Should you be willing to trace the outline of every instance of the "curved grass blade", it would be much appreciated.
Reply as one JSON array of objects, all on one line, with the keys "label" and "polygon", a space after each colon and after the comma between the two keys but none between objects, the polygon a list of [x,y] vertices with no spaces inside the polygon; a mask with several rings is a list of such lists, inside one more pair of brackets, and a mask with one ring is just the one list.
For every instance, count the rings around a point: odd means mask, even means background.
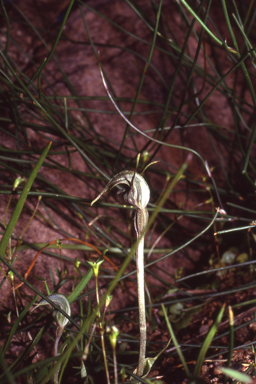
[{"label": "curved grass blade", "polygon": [[5,361],[3,359],[1,354],[0,356],[0,365],[2,368],[3,374],[6,379],[6,381],[7,379],[9,384],[16,384],[16,383],[13,376],[9,370],[7,365]]},{"label": "curved grass blade", "polygon": [[4,256],[7,245],[10,238],[17,222],[21,213],[27,197],[29,192],[36,177],[44,161],[44,160],[48,153],[50,149],[52,142],[50,142],[45,149],[41,155],[39,159],[31,173],[16,205],[10,220],[5,231],[0,243],[0,256]]},{"label": "curved grass blade", "polygon": [[249,376],[241,372],[228,368],[220,368],[220,371],[226,375],[237,381],[241,383],[249,384],[253,384],[254,382],[254,380]]},{"label": "curved grass blade", "polygon": [[[133,116],[138,100],[145,78],[146,72],[149,66],[154,51],[158,29],[161,12],[162,2],[162,0],[160,0],[157,12],[156,23],[155,25],[153,38],[151,48],[141,77],[140,82],[137,89],[136,95],[134,99],[131,111],[129,117],[130,122]],[[127,124],[125,130],[120,146],[118,153],[116,157],[114,167],[113,165],[114,170],[118,162],[119,157],[123,148],[127,135],[128,134],[129,124]]]},{"label": "curved grass blade", "polygon": [[194,372],[194,376],[195,378],[199,376],[204,360],[206,353],[216,332],[222,318],[225,308],[225,304],[224,304],[218,315],[211,328],[205,340],[199,353],[199,355],[197,359],[195,368]]},{"label": "curved grass blade", "polygon": [[22,320],[28,312],[30,308],[34,303],[36,301],[37,297],[35,297],[27,307],[22,311],[20,315],[16,320],[13,326],[11,331],[8,336],[8,338],[2,351],[1,356],[3,358],[9,346],[13,336],[15,333],[18,327]]},{"label": "curved grass blade", "polygon": [[[198,22],[202,27],[214,40],[216,42],[220,45],[222,46],[225,44],[215,36],[212,32],[203,22],[200,18],[187,3],[185,0],[180,0],[180,1],[187,9],[191,14]],[[231,52],[236,52],[233,48],[227,47],[227,49]]]},{"label": "curved grass blade", "polygon": [[191,376],[187,365],[184,357],[177,341],[176,337],[174,333],[168,317],[167,314],[165,307],[162,303],[161,305],[167,326],[175,347],[181,361],[184,369],[188,378]]}]

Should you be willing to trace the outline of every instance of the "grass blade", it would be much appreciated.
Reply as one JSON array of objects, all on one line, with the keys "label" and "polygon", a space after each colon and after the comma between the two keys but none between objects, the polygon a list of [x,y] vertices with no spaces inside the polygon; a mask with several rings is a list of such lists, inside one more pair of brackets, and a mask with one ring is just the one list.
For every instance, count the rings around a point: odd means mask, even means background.
[{"label": "grass blade", "polygon": [[14,229],[17,222],[21,213],[29,192],[36,177],[50,149],[52,143],[51,144],[51,141],[42,153],[39,159],[31,173],[26,183],[18,201],[16,205],[10,220],[5,231],[0,243],[0,254],[3,258],[4,257],[5,251]]},{"label": "grass blade", "polygon": [[224,304],[218,315],[209,332],[205,340],[199,353],[199,355],[197,359],[195,368],[194,372],[194,376],[195,378],[198,377],[201,371],[201,368],[203,364],[206,353],[216,332],[221,320],[225,309],[225,305]]},{"label": "grass blade", "polygon": [[182,352],[177,341],[176,337],[174,333],[170,322],[164,305],[162,303],[161,305],[168,328],[169,331],[175,347],[181,361],[184,369],[186,373],[188,378],[191,376],[189,370]]}]

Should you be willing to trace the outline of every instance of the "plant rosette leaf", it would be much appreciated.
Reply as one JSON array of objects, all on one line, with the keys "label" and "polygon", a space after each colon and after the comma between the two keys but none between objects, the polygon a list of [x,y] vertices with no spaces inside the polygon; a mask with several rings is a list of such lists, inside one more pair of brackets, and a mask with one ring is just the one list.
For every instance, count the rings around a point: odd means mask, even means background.
[{"label": "plant rosette leaf", "polygon": [[[189,325],[192,320],[193,316],[201,311],[208,301],[206,302],[196,306],[186,308],[183,303],[176,303],[172,305],[168,308],[168,313],[169,311],[168,317],[171,322],[172,323],[174,328],[178,330],[185,328]],[[163,310],[162,312],[160,309],[159,314],[160,316],[164,316]]]},{"label": "plant rosette leaf", "polygon": [[[167,344],[155,357],[151,358],[146,358],[145,360],[143,374],[142,378],[145,379],[148,375],[150,372],[152,367],[155,362],[160,356],[168,347],[171,341],[171,339],[170,338]],[[132,372],[136,375],[137,375],[137,368]],[[130,377],[132,378],[129,379],[134,381],[134,378]]]}]

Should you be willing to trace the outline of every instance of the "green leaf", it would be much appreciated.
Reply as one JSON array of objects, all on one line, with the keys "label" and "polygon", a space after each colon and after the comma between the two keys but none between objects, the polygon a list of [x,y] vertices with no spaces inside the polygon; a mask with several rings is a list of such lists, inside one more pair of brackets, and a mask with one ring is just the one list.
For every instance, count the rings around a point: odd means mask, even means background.
[{"label": "green leaf", "polygon": [[21,213],[27,197],[29,192],[36,177],[44,161],[44,160],[48,153],[50,149],[52,142],[50,142],[45,149],[41,155],[39,159],[31,173],[26,183],[14,210],[0,243],[0,255],[3,256],[5,255],[5,251],[8,244],[8,242],[12,235],[13,231]]},{"label": "green leaf", "polygon": [[[154,357],[150,358],[146,358],[145,361],[143,374],[142,378],[146,378],[150,372],[150,371],[152,367],[155,362],[160,356],[168,347],[171,341],[171,338],[170,338],[166,346]],[[137,373],[137,368],[136,368],[133,373],[136,375]],[[133,379],[132,377],[131,380]]]},{"label": "green leaf", "polygon": [[[194,315],[195,314],[201,311],[202,309],[206,304],[206,302],[202,303],[202,304],[188,308],[186,308],[182,310],[182,314],[179,318],[179,320],[176,320],[174,324],[174,328],[178,330],[181,329],[186,328],[190,323]],[[171,318],[170,320],[172,321]]]},{"label": "green leaf", "polygon": [[186,373],[188,377],[190,377],[190,373],[184,357],[178,343],[172,327],[168,317],[167,314],[165,306],[162,304],[161,306],[163,311],[168,328],[172,339],[175,347],[183,366]]},{"label": "green leaf", "polygon": [[68,300],[70,304],[75,301],[77,297],[78,297],[90,280],[93,275],[93,268],[91,267],[87,272],[76,286],[69,296],[68,295]]},{"label": "green leaf", "polygon": [[194,373],[194,377],[198,377],[200,373],[202,365],[204,361],[205,355],[217,330],[219,324],[222,318],[225,308],[225,304],[224,304],[218,315],[211,328],[202,346],[198,356],[196,364]]},{"label": "green leaf", "polygon": [[219,370],[224,374],[228,376],[237,381],[242,382],[240,383],[250,384],[254,383],[254,380],[249,376],[245,374],[235,370],[228,368],[220,368]]}]

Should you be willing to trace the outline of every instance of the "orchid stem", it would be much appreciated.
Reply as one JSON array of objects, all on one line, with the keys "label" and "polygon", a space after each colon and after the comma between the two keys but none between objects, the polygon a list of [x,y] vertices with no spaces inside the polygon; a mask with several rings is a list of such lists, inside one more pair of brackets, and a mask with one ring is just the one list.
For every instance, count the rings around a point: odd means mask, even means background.
[{"label": "orchid stem", "polygon": [[136,252],[137,279],[138,291],[139,318],[140,334],[140,342],[139,361],[137,373],[138,377],[143,375],[146,350],[146,336],[147,338],[146,329],[146,323],[145,302],[144,279],[144,236],[139,242]]},{"label": "orchid stem", "polygon": [[[63,333],[64,328],[60,326],[58,326],[56,330],[56,336],[54,344],[53,352],[53,356],[57,357],[58,355],[58,347],[60,339]],[[58,366],[58,367],[54,374],[54,380],[53,378],[54,384],[58,384],[58,380],[60,368],[60,366]]]},{"label": "orchid stem", "polygon": [[143,374],[145,361],[146,349],[146,337],[147,339],[146,325],[145,297],[144,274],[144,237],[143,233],[148,221],[148,212],[146,208],[141,209],[137,209],[134,222],[137,238],[139,240],[136,252],[137,281],[138,289],[138,297],[139,315],[140,337],[140,343],[139,360],[137,372],[137,375],[141,377]]}]

